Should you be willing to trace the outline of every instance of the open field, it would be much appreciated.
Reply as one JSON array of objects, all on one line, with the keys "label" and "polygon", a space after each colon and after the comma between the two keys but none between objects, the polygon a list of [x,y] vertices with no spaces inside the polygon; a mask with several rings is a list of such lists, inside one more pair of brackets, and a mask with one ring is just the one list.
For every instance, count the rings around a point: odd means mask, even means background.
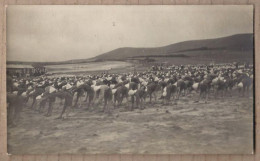
[{"label": "open field", "polygon": [[102,71],[100,72],[115,70],[120,69],[124,69],[128,68],[132,66],[132,64],[127,62],[121,61],[101,61],[99,62],[80,63],[78,64],[68,64],[54,65],[50,65],[46,66],[46,70],[47,69],[49,73],[66,73],[83,72],[91,72]]},{"label": "open field", "polygon": [[8,128],[8,153],[15,154],[64,153],[149,153],[157,154],[174,153],[214,153],[214,151],[219,154],[233,154],[250,153],[253,145],[253,98],[241,97],[234,94],[233,97],[217,98],[210,97],[209,101],[206,105],[203,100],[198,103],[193,102],[196,97],[192,94],[187,97],[181,97],[177,104],[163,105],[160,100],[152,104],[146,103],[146,108],[143,110],[136,109],[133,111],[126,111],[126,102],[119,108],[112,110],[111,114],[100,112],[101,106],[97,107],[93,110],[86,110],[84,103],[81,108],[76,109],[70,113],[69,118],[62,120],[55,119],[61,111],[60,101],[56,100],[52,117],[46,117],[36,111],[24,107],[18,126],[14,127]]},{"label": "open field", "polygon": [[[103,72],[114,73],[118,73],[133,72],[134,68],[138,71],[145,71],[155,64],[185,65],[205,64],[216,63],[222,63],[239,62],[242,60],[251,64],[253,63],[253,56],[252,52],[245,51],[244,53],[238,52],[231,52],[227,55],[226,52],[213,51],[209,53],[208,51],[196,51],[190,52],[184,52],[184,54],[188,56],[184,57],[156,57],[150,56],[149,58],[154,60],[154,62],[143,62],[146,58],[144,57],[136,58],[132,60],[125,61],[128,59],[116,60],[96,61],[84,63],[65,64],[53,65],[47,65],[45,66],[48,72],[54,74],[99,74]],[[244,54],[247,54],[246,58]]]}]

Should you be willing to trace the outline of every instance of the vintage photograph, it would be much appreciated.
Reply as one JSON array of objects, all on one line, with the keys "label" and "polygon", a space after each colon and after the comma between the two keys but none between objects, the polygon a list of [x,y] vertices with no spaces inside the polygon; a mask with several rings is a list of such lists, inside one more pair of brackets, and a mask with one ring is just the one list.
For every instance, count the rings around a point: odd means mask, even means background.
[{"label": "vintage photograph", "polygon": [[254,154],[254,50],[253,5],[191,5],[187,6],[153,5],[35,5],[8,5],[6,11],[7,27],[7,59],[6,63],[7,103],[7,144],[9,154],[192,154]]}]

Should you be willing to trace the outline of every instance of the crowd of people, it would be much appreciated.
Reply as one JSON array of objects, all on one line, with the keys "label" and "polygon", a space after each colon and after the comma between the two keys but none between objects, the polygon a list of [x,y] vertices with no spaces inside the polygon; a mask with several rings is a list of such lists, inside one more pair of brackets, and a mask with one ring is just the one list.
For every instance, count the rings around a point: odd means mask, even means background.
[{"label": "crowd of people", "polygon": [[[7,76],[7,92],[8,114],[9,124],[15,124],[19,117],[22,108],[26,105],[33,109],[43,112],[46,105],[48,109],[45,115],[47,117],[52,115],[53,103],[59,98],[63,107],[58,119],[63,118],[63,113],[69,114],[70,109],[76,108],[81,104],[86,104],[85,108],[89,109],[98,107],[102,104],[104,112],[111,112],[111,107],[116,108],[122,104],[126,104],[127,110],[134,110],[135,108],[144,109],[147,99],[151,103],[156,102],[160,99],[163,104],[168,104],[177,100],[181,97],[185,97],[193,92],[198,94],[194,94],[194,103],[202,100],[207,103],[209,95],[216,97],[231,96],[236,89],[240,96],[249,96],[253,88],[253,79],[254,73],[253,66],[249,65],[241,67],[235,64],[232,63],[228,64],[194,65],[171,66],[156,68],[142,72],[135,72],[112,74],[107,73],[75,76],[50,76],[44,75],[28,78],[20,78],[10,75]],[[28,105],[31,99],[32,104]]]}]

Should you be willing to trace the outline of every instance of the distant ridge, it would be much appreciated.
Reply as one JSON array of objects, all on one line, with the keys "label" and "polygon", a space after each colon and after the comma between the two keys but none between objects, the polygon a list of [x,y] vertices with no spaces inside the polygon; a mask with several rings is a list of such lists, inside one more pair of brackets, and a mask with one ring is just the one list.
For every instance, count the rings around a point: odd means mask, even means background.
[{"label": "distant ridge", "polygon": [[[66,61],[54,62],[45,62],[47,63],[39,62],[28,62],[10,61],[6,62],[10,64],[12,63],[21,64],[41,64],[46,65],[65,64],[84,63],[96,61],[101,61],[114,60],[123,61],[127,59],[135,58],[150,57],[161,57],[160,55],[167,57],[184,57],[182,58],[191,57],[202,57],[205,59],[209,58],[210,60],[217,59],[228,59],[232,60],[241,59],[253,60],[253,33],[247,33],[245,34],[238,34],[230,36],[212,39],[194,40],[181,42],[165,46],[160,47],[148,48],[141,48],[125,47],[116,49],[97,56],[89,59],[79,59]],[[250,55],[247,53],[252,53]]]},{"label": "distant ridge", "polygon": [[187,56],[192,56],[192,53],[196,51],[204,51],[202,52],[209,51],[224,51],[228,53],[227,51],[239,52],[242,51],[253,51],[253,34],[236,34],[238,35],[233,35],[231,36],[213,39],[195,40],[190,41],[186,41],[161,47],[153,48],[133,48],[127,47],[123,48],[119,48],[95,57],[95,59],[104,60],[111,59],[117,59],[119,60],[128,58],[133,57],[160,55],[160,54],[165,55],[176,55],[183,54]]}]

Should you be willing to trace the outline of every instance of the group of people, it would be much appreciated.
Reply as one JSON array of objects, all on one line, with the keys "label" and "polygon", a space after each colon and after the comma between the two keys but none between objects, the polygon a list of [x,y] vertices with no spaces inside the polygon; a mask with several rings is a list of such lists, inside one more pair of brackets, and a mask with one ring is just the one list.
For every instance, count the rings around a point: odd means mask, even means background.
[{"label": "group of people", "polygon": [[17,78],[13,76],[7,76],[7,92],[8,114],[9,123],[14,124],[18,119],[23,106],[29,103],[28,100],[32,98],[32,103],[29,107],[43,112],[44,107],[49,106],[45,116],[51,116],[54,102],[59,98],[63,107],[61,112],[58,118],[62,118],[64,113],[69,113],[70,109],[78,107],[79,104],[86,103],[86,108],[96,108],[102,103],[104,113],[110,111],[112,105],[116,108],[125,102],[129,111],[135,108],[144,109],[147,96],[149,98],[149,102],[158,101],[157,97],[161,99],[163,103],[166,104],[188,95],[194,91],[197,95],[193,102],[198,102],[204,98],[206,103],[211,93],[214,97],[223,96],[232,96],[232,90],[237,89],[241,96],[248,96],[253,87],[253,77],[254,73],[253,66],[239,67],[233,64],[218,64],[216,65],[191,65],[169,66],[161,69],[164,70],[152,70],[141,72],[110,74],[106,73],[77,76],[48,76],[44,75],[30,78]]}]

